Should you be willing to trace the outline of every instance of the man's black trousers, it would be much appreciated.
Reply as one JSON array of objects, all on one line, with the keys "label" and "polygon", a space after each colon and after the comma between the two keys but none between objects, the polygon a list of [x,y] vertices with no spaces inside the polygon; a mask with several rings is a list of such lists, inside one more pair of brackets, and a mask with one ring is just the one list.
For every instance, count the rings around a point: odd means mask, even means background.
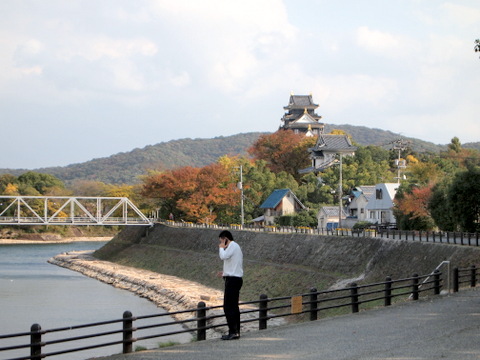
[{"label": "man's black trousers", "polygon": [[229,330],[229,334],[240,334],[240,312],[238,302],[239,304],[239,296],[240,290],[243,284],[243,279],[240,277],[224,276],[225,285],[224,300],[223,307],[227,322]]}]

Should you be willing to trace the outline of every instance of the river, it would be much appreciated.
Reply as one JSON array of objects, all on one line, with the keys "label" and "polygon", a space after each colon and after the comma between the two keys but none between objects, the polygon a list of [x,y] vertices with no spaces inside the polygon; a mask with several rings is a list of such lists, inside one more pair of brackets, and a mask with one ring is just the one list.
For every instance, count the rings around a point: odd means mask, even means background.
[{"label": "river", "polygon": [[[47,263],[47,259],[64,252],[78,250],[93,250],[102,247],[105,242],[75,242],[71,243],[45,244],[0,244],[0,334],[28,332],[32,324],[37,323],[44,329],[49,329],[123,318],[123,312],[129,310],[136,316],[163,313],[156,305],[131,293],[86,277],[76,272]],[[78,360],[96,356],[103,356],[121,352],[121,345],[115,345],[110,347],[71,353],[63,355],[54,356],[53,359]],[[134,347],[156,348],[159,343],[171,342],[184,343],[190,341],[191,337],[187,334],[182,334],[134,343]],[[28,348],[0,353],[2,359],[29,355]],[[0,347],[11,345],[13,340],[0,340]],[[157,318],[154,322],[172,321],[171,318]],[[180,330],[181,326],[169,326],[168,331]],[[117,334],[112,341],[120,339],[122,334]],[[104,331],[93,328],[92,332]],[[52,350],[46,349],[47,354]]]}]

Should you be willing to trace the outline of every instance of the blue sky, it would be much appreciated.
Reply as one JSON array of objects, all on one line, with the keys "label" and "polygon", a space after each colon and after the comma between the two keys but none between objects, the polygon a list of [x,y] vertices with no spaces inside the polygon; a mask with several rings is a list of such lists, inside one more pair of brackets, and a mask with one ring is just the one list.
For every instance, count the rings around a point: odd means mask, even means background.
[{"label": "blue sky", "polygon": [[37,168],[73,164],[171,140],[186,138],[210,138],[254,131],[275,131],[278,127],[290,94],[312,94],[325,123],[359,125],[386,130],[445,145],[456,135],[462,143],[480,141],[478,106],[480,102],[480,55],[473,51],[475,39],[480,38],[480,2],[476,0],[404,0],[400,1],[370,0],[246,0],[242,1],[218,0],[98,0],[0,0],[0,124],[3,153],[0,157],[0,168]]}]

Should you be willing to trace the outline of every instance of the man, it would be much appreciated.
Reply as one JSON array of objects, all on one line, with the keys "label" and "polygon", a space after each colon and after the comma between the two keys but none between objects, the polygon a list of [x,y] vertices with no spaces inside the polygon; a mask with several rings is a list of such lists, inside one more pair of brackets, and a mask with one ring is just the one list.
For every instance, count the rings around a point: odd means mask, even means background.
[{"label": "man", "polygon": [[231,232],[224,230],[219,235],[219,253],[220,259],[224,261],[223,268],[223,277],[225,285],[223,309],[225,314],[229,330],[228,334],[222,336],[222,340],[234,340],[240,338],[240,323],[239,296],[240,290],[243,284],[243,255],[240,246],[234,241]]}]

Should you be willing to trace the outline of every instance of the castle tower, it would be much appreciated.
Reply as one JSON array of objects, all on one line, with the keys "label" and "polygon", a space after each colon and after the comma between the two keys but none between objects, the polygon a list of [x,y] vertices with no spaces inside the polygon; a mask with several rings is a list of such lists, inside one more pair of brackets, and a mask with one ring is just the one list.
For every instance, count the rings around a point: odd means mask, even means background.
[{"label": "castle tower", "polygon": [[284,107],[285,113],[281,119],[282,123],[279,129],[291,130],[297,133],[303,133],[307,136],[318,136],[323,133],[324,124],[318,121],[322,118],[314,112],[320,105],[313,103],[312,95],[295,95],[292,93],[289,100],[289,104]]}]

